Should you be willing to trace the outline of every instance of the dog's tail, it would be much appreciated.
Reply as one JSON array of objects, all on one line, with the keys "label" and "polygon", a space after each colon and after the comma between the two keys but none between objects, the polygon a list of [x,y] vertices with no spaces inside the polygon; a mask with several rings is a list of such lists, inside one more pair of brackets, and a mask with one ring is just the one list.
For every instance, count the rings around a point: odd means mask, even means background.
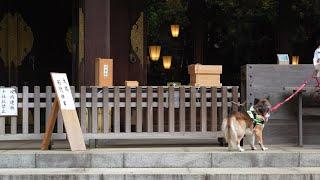
[{"label": "dog's tail", "polygon": [[233,141],[237,139],[237,135],[234,123],[235,123],[236,120],[235,117],[231,116],[230,118],[227,118],[223,120],[222,126],[221,128],[224,134],[224,136],[227,142],[230,143],[235,142]]}]

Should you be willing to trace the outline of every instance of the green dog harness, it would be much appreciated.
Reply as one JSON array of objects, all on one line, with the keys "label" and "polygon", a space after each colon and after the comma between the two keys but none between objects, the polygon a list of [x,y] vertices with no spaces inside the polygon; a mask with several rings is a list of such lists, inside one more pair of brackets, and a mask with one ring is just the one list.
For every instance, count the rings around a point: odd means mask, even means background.
[{"label": "green dog harness", "polygon": [[249,110],[247,112],[248,116],[249,115],[253,122],[255,128],[256,125],[263,125],[264,123],[264,119],[260,118],[258,118],[254,108],[253,107],[252,105]]}]

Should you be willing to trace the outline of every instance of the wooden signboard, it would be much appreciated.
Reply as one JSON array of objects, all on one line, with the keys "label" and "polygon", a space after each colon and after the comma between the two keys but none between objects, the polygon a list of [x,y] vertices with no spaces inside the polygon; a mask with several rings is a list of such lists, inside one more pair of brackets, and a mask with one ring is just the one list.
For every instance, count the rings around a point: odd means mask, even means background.
[{"label": "wooden signboard", "polygon": [[0,88],[0,117],[3,116],[16,116],[18,115],[17,104],[17,95],[14,88]]},{"label": "wooden signboard", "polygon": [[70,146],[72,151],[82,151],[86,150],[85,144],[78,117],[75,106],[70,87],[68,81],[66,73],[51,73],[51,76],[56,94],[56,97],[49,117],[47,126],[46,130],[41,146],[42,151],[48,149],[51,137],[56,121],[59,108],[60,108],[68,139]]}]

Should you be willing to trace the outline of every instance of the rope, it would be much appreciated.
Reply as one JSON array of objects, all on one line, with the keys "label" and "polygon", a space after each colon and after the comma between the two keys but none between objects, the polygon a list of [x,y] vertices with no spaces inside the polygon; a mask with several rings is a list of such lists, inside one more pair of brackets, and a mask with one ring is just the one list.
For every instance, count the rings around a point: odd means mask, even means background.
[{"label": "rope", "polygon": [[271,112],[276,111],[278,109],[284,104],[289,101],[294,97],[301,91],[302,91],[305,86],[313,79],[315,79],[317,83],[316,88],[320,88],[320,81],[316,75],[315,76],[316,70],[312,75],[311,77],[306,80],[305,81],[295,92],[283,101],[278,103],[274,106],[271,108]]}]

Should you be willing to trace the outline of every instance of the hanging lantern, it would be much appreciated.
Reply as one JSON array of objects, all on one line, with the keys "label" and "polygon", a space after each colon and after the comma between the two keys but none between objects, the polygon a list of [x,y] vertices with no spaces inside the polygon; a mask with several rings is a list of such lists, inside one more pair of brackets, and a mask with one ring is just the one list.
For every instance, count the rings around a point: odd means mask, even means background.
[{"label": "hanging lantern", "polygon": [[299,56],[292,56],[292,64],[294,65],[298,65],[299,63]]},{"label": "hanging lantern", "polygon": [[153,61],[158,61],[160,57],[161,47],[162,46],[149,46],[149,51],[150,59]]},{"label": "hanging lantern", "polygon": [[171,28],[171,33],[173,37],[178,37],[179,35],[179,25],[172,25],[170,26]]},{"label": "hanging lantern", "polygon": [[170,69],[172,60],[172,56],[163,56],[163,65],[164,69]]}]

